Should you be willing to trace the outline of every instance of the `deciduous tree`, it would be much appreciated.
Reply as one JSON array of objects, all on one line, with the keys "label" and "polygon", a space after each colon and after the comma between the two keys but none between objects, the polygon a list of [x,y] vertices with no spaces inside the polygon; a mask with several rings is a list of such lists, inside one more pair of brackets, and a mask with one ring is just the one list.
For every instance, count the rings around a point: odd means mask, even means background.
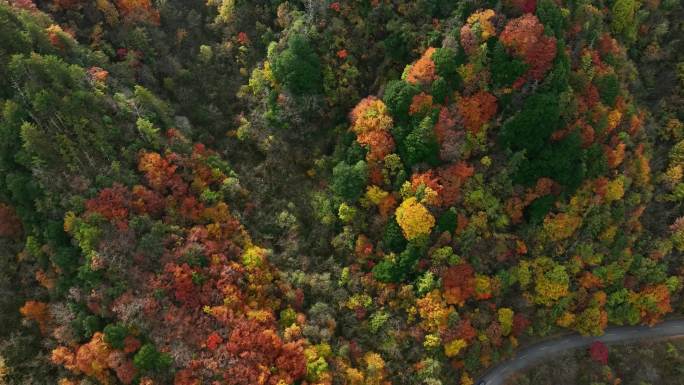
[{"label": "deciduous tree", "polygon": [[458,112],[463,119],[465,128],[473,134],[477,134],[485,123],[486,123],[497,113],[497,100],[493,95],[485,91],[479,91],[471,96],[461,97],[458,101]]},{"label": "deciduous tree", "polygon": [[410,241],[420,237],[429,235],[435,224],[435,220],[431,213],[420,203],[413,196],[403,201],[396,211],[396,220],[401,228],[405,238]]},{"label": "deciduous tree", "polygon": [[447,268],[442,276],[442,281],[444,289],[444,297],[448,303],[463,306],[467,300],[471,298],[475,293],[475,286],[476,282],[474,269],[468,264],[461,264]]},{"label": "deciduous tree", "polygon": [[435,79],[436,71],[435,64],[432,57],[436,50],[432,47],[429,47],[423,54],[410,68],[406,77],[406,81],[411,84],[423,85],[431,83]]},{"label": "deciduous tree", "polygon": [[603,343],[599,341],[596,341],[591,344],[589,348],[589,352],[591,359],[603,365],[608,365],[608,350],[607,346]]}]

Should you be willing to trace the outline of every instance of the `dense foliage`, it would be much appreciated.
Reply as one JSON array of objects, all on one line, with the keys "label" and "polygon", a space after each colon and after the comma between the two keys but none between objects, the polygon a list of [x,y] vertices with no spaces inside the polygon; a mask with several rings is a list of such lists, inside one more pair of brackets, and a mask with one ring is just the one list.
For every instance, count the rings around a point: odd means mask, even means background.
[{"label": "dense foliage", "polygon": [[[473,383],[487,368],[514,354],[517,346],[563,331],[600,336],[609,325],[652,325],[681,310],[684,239],[684,160],[682,12],[676,1],[452,1],[309,0],[305,1],[0,0],[0,363],[0,384],[361,385]],[[593,362],[609,363],[609,349],[597,343],[588,352]]]}]

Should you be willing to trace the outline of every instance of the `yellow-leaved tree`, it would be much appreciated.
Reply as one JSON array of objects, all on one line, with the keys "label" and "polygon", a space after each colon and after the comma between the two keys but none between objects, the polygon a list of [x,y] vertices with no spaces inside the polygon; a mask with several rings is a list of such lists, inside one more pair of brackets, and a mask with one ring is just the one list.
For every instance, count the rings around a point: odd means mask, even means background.
[{"label": "yellow-leaved tree", "polygon": [[406,239],[410,241],[424,235],[429,235],[435,224],[435,219],[426,207],[417,201],[415,197],[411,197],[402,202],[395,212],[397,222],[401,228]]}]

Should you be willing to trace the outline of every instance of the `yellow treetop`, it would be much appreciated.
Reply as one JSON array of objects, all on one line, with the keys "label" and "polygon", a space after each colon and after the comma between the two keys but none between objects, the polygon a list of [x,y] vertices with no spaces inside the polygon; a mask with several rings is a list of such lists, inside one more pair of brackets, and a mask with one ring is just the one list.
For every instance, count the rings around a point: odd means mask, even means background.
[{"label": "yellow treetop", "polygon": [[622,113],[617,109],[613,109],[608,115],[608,124],[607,131],[610,132],[614,130],[620,123],[622,119]]},{"label": "yellow treetop", "polygon": [[555,262],[546,256],[535,260],[535,288],[536,294],[535,302],[549,306],[559,299],[568,295],[569,291],[569,277],[564,266]]},{"label": "yellow treetop", "polygon": [[605,198],[607,202],[609,202],[621,200],[624,194],[624,178],[617,178],[607,184]]},{"label": "yellow treetop", "polygon": [[378,353],[370,352],[365,354],[364,358],[367,368],[368,372],[377,372],[382,371],[385,367],[385,363],[382,357]]},{"label": "yellow treetop", "polygon": [[367,199],[375,205],[378,205],[383,199],[389,195],[389,193],[388,192],[383,190],[379,187],[375,185],[368,187],[365,196]]},{"label": "yellow treetop", "polygon": [[380,130],[381,131],[388,131],[392,126],[393,122],[386,106],[383,101],[373,96],[370,96],[360,101],[350,114],[350,119],[352,123],[351,129],[358,135],[367,132]]},{"label": "yellow treetop", "polygon": [[566,239],[573,235],[576,230],[578,229],[582,222],[582,218],[576,215],[564,213],[560,213],[556,214],[549,214],[544,218],[543,227],[546,232],[553,241],[558,241]]},{"label": "yellow treetop", "polygon": [[456,339],[444,345],[445,355],[448,357],[454,357],[458,355],[462,349],[466,347],[467,346],[467,342],[465,340],[461,339]]},{"label": "yellow treetop", "polygon": [[387,384],[385,377],[385,362],[382,357],[378,354],[373,352],[365,353],[364,360],[366,365],[365,376],[365,380],[364,385],[382,385]]},{"label": "yellow treetop", "polygon": [[261,267],[267,259],[269,250],[261,248],[257,246],[251,246],[245,250],[242,256],[242,261],[244,265],[248,268],[252,268]]},{"label": "yellow treetop", "polygon": [[412,240],[424,235],[429,235],[435,224],[435,220],[434,218],[427,208],[418,202],[415,197],[411,197],[402,202],[395,212],[397,222],[401,228],[403,233],[407,240]]},{"label": "yellow treetop", "polygon": [[464,372],[461,377],[460,384],[463,385],[473,385],[474,382],[467,372]]},{"label": "yellow treetop", "polygon": [[442,330],[447,326],[449,315],[452,311],[452,307],[448,307],[439,290],[436,289],[416,301],[419,314],[422,319],[421,327],[425,330],[431,332],[438,332]]},{"label": "yellow treetop", "polygon": [[475,13],[469,16],[467,20],[467,25],[472,25],[479,24],[481,29],[482,37],[481,35],[483,41],[496,34],[495,28],[492,22],[492,20],[496,15],[494,10],[490,9],[486,9]]},{"label": "yellow treetop", "polygon": [[556,320],[556,324],[561,327],[570,328],[575,322],[576,317],[572,312],[568,311],[566,311]]},{"label": "yellow treetop", "polygon": [[492,297],[492,284],[491,280],[488,276],[484,275],[477,275],[475,281],[475,295],[477,299],[483,300],[488,299]]},{"label": "yellow treetop", "polygon": [[347,381],[348,384],[353,385],[362,385],[364,381],[365,378],[363,374],[360,370],[353,368],[347,368],[345,372],[345,377]]},{"label": "yellow treetop", "polygon": [[506,336],[510,334],[512,330],[514,313],[512,309],[503,307],[505,308],[499,308],[497,312],[498,320],[501,325],[503,335]]}]

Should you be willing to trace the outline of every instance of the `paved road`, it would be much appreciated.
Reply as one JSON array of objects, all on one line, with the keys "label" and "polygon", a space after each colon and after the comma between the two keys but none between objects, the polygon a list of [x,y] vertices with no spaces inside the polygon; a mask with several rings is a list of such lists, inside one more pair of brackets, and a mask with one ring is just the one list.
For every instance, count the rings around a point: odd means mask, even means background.
[{"label": "paved road", "polygon": [[644,339],[659,339],[677,337],[684,337],[684,320],[671,320],[659,324],[653,327],[644,326],[622,327],[612,327],[607,329],[605,334],[599,337],[585,337],[578,335],[571,335],[539,343],[517,351],[512,359],[506,361],[491,369],[480,381],[485,381],[485,385],[503,385],[508,376],[529,367],[550,357],[572,349],[589,346],[594,341],[601,341],[607,344],[627,342]]}]

